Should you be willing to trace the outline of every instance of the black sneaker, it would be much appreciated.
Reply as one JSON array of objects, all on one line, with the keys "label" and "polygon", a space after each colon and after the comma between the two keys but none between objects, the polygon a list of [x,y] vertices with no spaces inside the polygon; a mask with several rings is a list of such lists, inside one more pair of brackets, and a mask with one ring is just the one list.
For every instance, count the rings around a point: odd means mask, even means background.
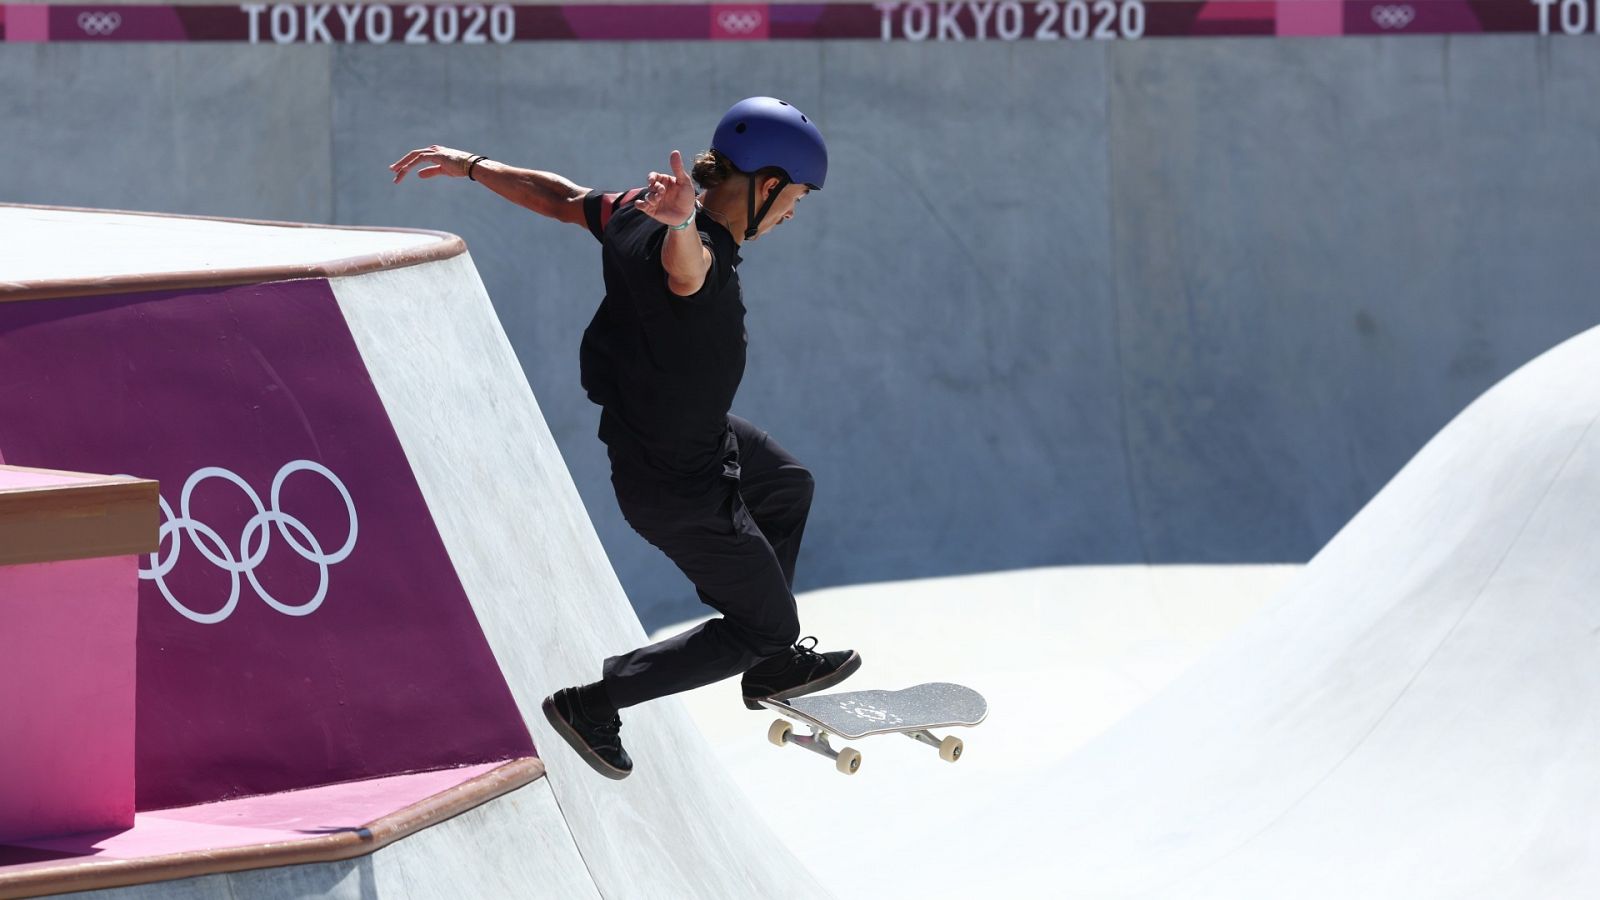
[{"label": "black sneaker", "polygon": [[622,746],[619,735],[621,718],[613,713],[607,721],[596,723],[585,716],[576,688],[565,688],[544,699],[542,706],[545,715],[555,729],[590,766],[602,775],[615,780],[625,779],[633,771],[632,760]]},{"label": "black sneaker", "polygon": [[852,650],[815,653],[816,637],[806,637],[796,644],[791,651],[763,661],[744,675],[741,683],[745,705],[752,710],[763,709],[759,701],[765,699],[786,699],[820,691],[840,683],[860,668],[861,656]]}]

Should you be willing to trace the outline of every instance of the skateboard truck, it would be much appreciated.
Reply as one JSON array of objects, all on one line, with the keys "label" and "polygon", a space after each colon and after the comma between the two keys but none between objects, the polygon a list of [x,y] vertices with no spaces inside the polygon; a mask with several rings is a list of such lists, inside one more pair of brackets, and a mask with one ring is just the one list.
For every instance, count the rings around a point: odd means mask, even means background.
[{"label": "skateboard truck", "polygon": [[[965,745],[959,737],[937,735],[930,729],[960,726],[972,728],[987,717],[987,700],[968,687],[949,683],[927,683],[896,691],[874,690],[812,695],[782,700],[764,699],[760,704],[784,716],[769,725],[768,740],[779,748],[790,743],[833,760],[838,771],[849,776],[859,771],[862,753],[852,748],[835,748],[830,742],[833,736],[852,741],[878,734],[897,733],[937,749],[941,758],[951,763],[960,760]],[[810,734],[795,734],[795,724],[805,725]]]},{"label": "skateboard truck", "polygon": [[[786,744],[793,744],[834,760],[837,770],[844,774],[854,774],[859,770],[862,758],[860,752],[851,748],[836,750],[829,742],[830,735],[826,730],[807,725],[810,735],[798,735],[794,733],[791,723],[783,719],[776,719],[769,728],[768,737],[770,742],[780,747]],[[948,736],[941,739],[927,729],[903,733],[907,737],[937,749],[942,759],[951,762],[960,760],[965,743],[958,737]]]},{"label": "skateboard truck", "polygon": [[795,735],[790,722],[778,718],[769,728],[768,737],[770,742],[780,747],[786,744],[794,744],[835,761],[836,769],[844,774],[854,775],[860,769],[861,753],[853,748],[834,749],[829,742],[829,732],[814,726],[807,726],[811,733],[807,735]]},{"label": "skateboard truck", "polygon": [[938,749],[942,759],[951,762],[959,761],[964,748],[964,743],[960,738],[953,736],[941,738],[924,729],[919,731],[911,732],[905,732],[906,736],[920,742]]}]

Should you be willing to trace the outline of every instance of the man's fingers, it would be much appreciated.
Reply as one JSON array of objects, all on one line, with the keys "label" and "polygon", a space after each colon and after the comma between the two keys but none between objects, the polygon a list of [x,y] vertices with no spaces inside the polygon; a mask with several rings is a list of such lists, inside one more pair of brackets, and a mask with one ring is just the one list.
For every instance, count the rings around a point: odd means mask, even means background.
[{"label": "man's fingers", "polygon": [[420,170],[417,174],[419,178],[425,179],[437,176],[443,172],[443,165],[434,165]]},{"label": "man's fingers", "polygon": [[[694,190],[689,173],[684,169],[682,153],[674,149],[669,156],[670,173],[654,171],[649,172],[646,181],[645,192],[634,200],[634,206],[654,218],[658,218],[666,208],[678,208],[684,199],[693,197]],[[671,217],[675,220],[679,217],[675,214]]]},{"label": "man's fingers", "polygon": [[[412,168],[428,159],[432,155],[426,150],[419,149],[409,153],[390,167],[396,173],[394,182],[399,183]],[[428,177],[423,173],[419,173],[419,177]]]},{"label": "man's fingers", "polygon": [[427,151],[423,150],[413,150],[400,159],[392,168],[403,168],[408,169],[416,163]]},{"label": "man's fingers", "polygon": [[679,178],[658,173],[653,173],[648,183],[648,189],[650,193],[658,196],[667,194],[683,182]]}]

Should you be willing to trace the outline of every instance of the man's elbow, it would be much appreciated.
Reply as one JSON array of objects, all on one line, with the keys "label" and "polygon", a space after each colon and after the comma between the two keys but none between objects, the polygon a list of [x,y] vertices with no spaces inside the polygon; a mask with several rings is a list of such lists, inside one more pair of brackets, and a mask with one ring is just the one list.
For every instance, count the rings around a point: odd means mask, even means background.
[{"label": "man's elbow", "polygon": [[700,291],[705,282],[705,275],[689,278],[680,278],[669,273],[667,281],[669,290],[675,295],[682,297],[692,296]]},{"label": "man's elbow", "polygon": [[565,223],[580,226],[587,230],[588,226],[584,209],[584,199],[582,195],[571,198],[567,198],[557,201],[551,213],[553,218]]}]

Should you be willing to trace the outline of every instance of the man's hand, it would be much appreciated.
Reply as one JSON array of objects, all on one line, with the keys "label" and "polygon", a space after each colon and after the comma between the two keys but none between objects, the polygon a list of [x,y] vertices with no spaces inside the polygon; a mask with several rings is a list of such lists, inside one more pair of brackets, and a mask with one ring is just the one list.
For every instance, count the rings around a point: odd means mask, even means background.
[{"label": "man's hand", "polygon": [[694,214],[696,191],[690,175],[685,171],[679,151],[675,150],[670,153],[671,174],[650,172],[646,193],[634,202],[636,206],[657,221],[674,226],[681,225]]},{"label": "man's hand", "polygon": [[670,154],[671,175],[651,172],[646,193],[635,201],[635,206],[657,221],[673,227],[668,229],[664,238],[661,259],[670,291],[680,297],[697,294],[704,284],[712,262],[711,252],[702,244],[698,230],[693,228],[677,229],[692,219],[696,211],[694,186],[689,174],[684,170],[681,154],[675,150]]},{"label": "man's hand", "polygon": [[467,165],[473,154],[437,145],[432,145],[426,148],[414,150],[389,167],[395,174],[393,183],[399,183],[407,173],[417,166],[422,165],[428,166],[417,173],[419,178],[425,179],[441,175],[453,177],[464,177],[467,173]]}]

